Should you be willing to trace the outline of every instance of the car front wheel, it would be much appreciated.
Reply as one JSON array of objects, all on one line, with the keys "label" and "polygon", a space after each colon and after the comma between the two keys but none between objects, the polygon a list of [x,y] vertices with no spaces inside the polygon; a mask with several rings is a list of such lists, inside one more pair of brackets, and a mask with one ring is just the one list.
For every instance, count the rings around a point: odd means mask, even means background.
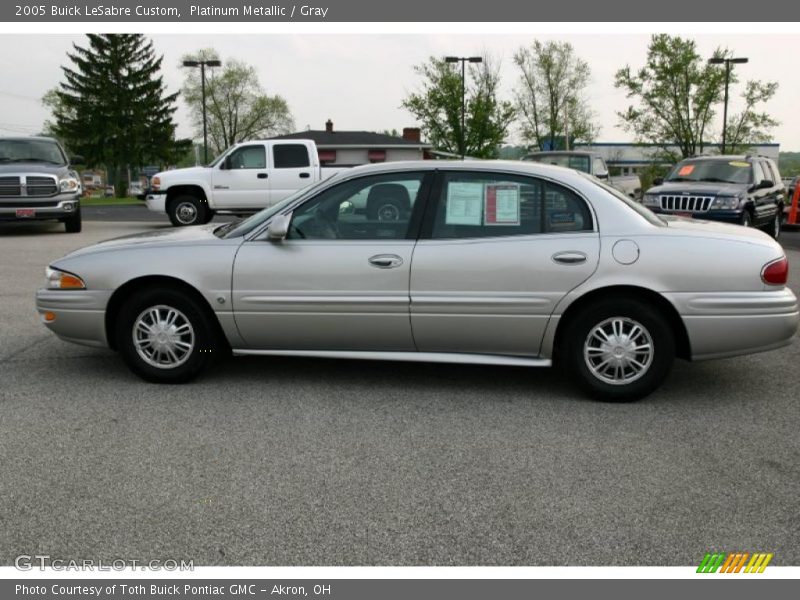
[{"label": "car front wheel", "polygon": [[176,198],[169,203],[168,208],[168,215],[173,226],[191,226],[206,223],[207,209],[205,202],[191,195],[184,195]]},{"label": "car front wheel", "polygon": [[146,291],[129,298],[123,305],[117,320],[116,339],[119,350],[124,360],[132,371],[147,381],[162,383],[183,383],[195,378],[212,364],[214,360],[224,353],[224,345],[221,341],[211,315],[190,295],[181,291],[168,289]]},{"label": "car front wheel", "polygon": [[565,339],[567,345],[566,364],[578,382],[590,395],[601,400],[621,402],[638,400],[646,396],[659,387],[668,374],[675,356],[675,340],[667,321],[658,311],[649,305],[636,300],[619,299],[602,301],[583,310],[570,322]]}]

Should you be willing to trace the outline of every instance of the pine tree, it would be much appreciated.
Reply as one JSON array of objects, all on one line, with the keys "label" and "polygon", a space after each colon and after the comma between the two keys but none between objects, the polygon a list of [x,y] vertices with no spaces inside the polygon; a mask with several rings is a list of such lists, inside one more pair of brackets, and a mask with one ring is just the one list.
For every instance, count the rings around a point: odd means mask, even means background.
[{"label": "pine tree", "polygon": [[177,94],[167,94],[160,71],[163,57],[156,57],[152,42],[140,34],[88,34],[89,47],[73,46],[74,52],[67,53],[72,65],[62,67],[65,78],[57,92],[59,102],[54,112],[55,122],[54,131],[74,153],[82,155],[89,166],[105,166],[112,177],[118,197],[125,193],[123,172],[149,163],[170,164],[191,144],[188,140],[176,141],[173,118]]}]

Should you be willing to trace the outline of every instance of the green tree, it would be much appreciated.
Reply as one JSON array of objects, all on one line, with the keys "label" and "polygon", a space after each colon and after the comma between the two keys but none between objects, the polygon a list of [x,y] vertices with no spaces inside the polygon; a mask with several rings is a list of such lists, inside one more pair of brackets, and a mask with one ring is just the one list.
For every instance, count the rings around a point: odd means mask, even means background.
[{"label": "green tree", "polygon": [[[660,154],[664,159],[674,161],[701,153],[710,142],[720,139],[721,127],[714,128],[716,108],[723,98],[725,81],[725,66],[708,63],[698,52],[694,41],[664,34],[652,36],[645,65],[636,71],[627,65],[616,73],[615,85],[625,91],[628,97],[637,101],[625,111],[618,113],[625,128],[635,134],[637,141],[654,143],[661,147]],[[777,84],[752,81],[747,84],[743,97],[746,106],[742,113],[729,117],[729,142],[739,146],[762,141],[768,136],[767,131],[777,123],[766,114],[757,112],[755,106],[770,99],[777,88]],[[713,53],[714,58],[731,56],[730,50],[718,48]],[[730,80],[731,86],[738,82],[733,71]]]},{"label": "green tree", "polygon": [[[505,139],[515,114],[514,105],[498,98],[500,75],[490,56],[484,56],[482,64],[469,64],[465,89],[465,124],[463,133],[461,127],[462,83],[460,66],[447,63],[442,59],[431,57],[427,62],[415,67],[415,72],[423,78],[422,89],[406,97],[402,104],[419,121],[428,140],[437,150],[482,158],[494,158]],[[461,148],[462,138],[465,144]]]},{"label": "green tree", "polygon": [[778,87],[778,82],[764,82],[751,80],[747,82],[741,96],[744,106],[741,112],[733,115],[729,115],[726,136],[726,146],[734,153],[746,152],[751,145],[767,142],[772,139],[771,130],[780,124],[767,113],[756,109],[758,105],[768,101],[776,94]]},{"label": "green tree", "polygon": [[[237,60],[227,59],[221,68],[206,69],[206,103],[209,146],[215,154],[238,142],[288,133],[294,128],[294,122],[286,100],[278,95],[268,95],[260,84],[255,68]],[[202,137],[202,91],[200,69],[192,69],[187,71],[183,88],[183,98],[190,108],[197,135]],[[220,59],[215,49],[208,48],[183,58],[191,60]]]},{"label": "green tree", "polygon": [[522,139],[541,150],[546,147],[555,148],[557,139],[569,136],[570,140],[589,142],[594,140],[600,129],[594,121],[594,115],[589,106],[586,90],[591,74],[588,63],[575,55],[573,46],[567,42],[550,41],[543,43],[537,40],[529,47],[520,48],[514,55],[514,61],[520,73],[515,93],[517,112],[521,125]]},{"label": "green tree", "polygon": [[62,67],[65,79],[54,94],[45,95],[44,101],[53,113],[52,133],[64,141],[71,151],[84,156],[88,166],[104,166],[111,176],[118,197],[126,193],[126,174],[130,169],[152,162],[168,164],[185,151],[188,141],[176,140],[174,118],[176,94],[167,94],[160,71],[163,57],[157,57],[151,41],[139,34],[87,34],[89,45],[83,48],[73,43],[73,52],[67,54],[71,65]]}]

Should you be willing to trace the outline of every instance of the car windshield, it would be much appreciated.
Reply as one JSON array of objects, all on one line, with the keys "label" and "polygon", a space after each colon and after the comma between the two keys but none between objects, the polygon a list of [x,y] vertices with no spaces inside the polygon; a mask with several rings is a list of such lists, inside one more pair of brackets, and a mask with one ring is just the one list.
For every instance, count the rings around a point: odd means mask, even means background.
[{"label": "car windshield", "polygon": [[547,153],[541,154],[532,154],[527,156],[522,160],[555,165],[577,170],[586,173],[590,173],[590,165],[589,156],[582,155]]},{"label": "car windshield", "polygon": [[665,220],[644,206],[633,200],[622,192],[598,179],[587,174],[582,174],[582,176],[593,184],[603,189],[617,199],[621,201],[634,211],[644,218],[653,225],[662,226],[666,225]]},{"label": "car windshield", "polygon": [[35,162],[46,163],[56,165],[65,165],[67,161],[58,144],[54,140],[31,139],[8,139],[6,140],[0,140],[0,164],[5,163],[16,163]]},{"label": "car windshield", "polygon": [[299,190],[278,203],[259,212],[252,215],[246,219],[225,224],[215,229],[214,232],[217,236],[227,238],[232,238],[246,235],[260,226],[272,217],[297,200],[307,194],[313,193],[316,189],[338,178],[340,173],[336,173],[331,176],[311,186]]},{"label": "car windshield", "polygon": [[727,160],[723,159],[715,160],[704,159],[679,162],[664,180],[668,182],[691,181],[747,184],[752,182],[752,164],[742,160]]}]

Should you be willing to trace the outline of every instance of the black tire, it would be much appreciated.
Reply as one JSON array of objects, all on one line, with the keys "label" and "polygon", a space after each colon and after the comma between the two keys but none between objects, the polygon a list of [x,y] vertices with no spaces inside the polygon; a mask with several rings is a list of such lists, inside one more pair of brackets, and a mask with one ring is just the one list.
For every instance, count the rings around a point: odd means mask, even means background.
[{"label": "black tire", "polygon": [[388,199],[384,201],[371,203],[368,207],[368,211],[367,216],[368,220],[376,220],[392,222],[393,221],[398,221],[406,217],[405,213],[407,208],[400,202],[392,199]]},{"label": "black tire", "polygon": [[206,209],[206,213],[204,218],[203,220],[203,224],[207,224],[207,223],[211,222],[215,215],[215,212],[209,209]]},{"label": "black tire", "polygon": [[63,221],[65,225],[65,229],[67,233],[80,233],[82,229],[82,220],[80,206],[78,206],[75,211],[71,216],[65,218]]},{"label": "black tire", "polygon": [[740,224],[745,227],[752,227],[752,217],[749,211],[745,209],[740,220]]},{"label": "black tire", "polygon": [[[571,318],[562,340],[565,345],[563,356],[564,365],[584,390],[596,399],[614,402],[628,402],[638,400],[650,394],[660,386],[670,371],[675,355],[675,339],[667,320],[655,307],[638,300],[618,297],[605,299],[586,307]],[[634,366],[621,367],[622,379],[617,383],[610,383],[594,373],[588,364],[594,360],[595,371],[605,356],[600,348],[592,347],[599,338],[588,339],[590,335],[599,325],[606,323],[611,327],[618,320],[622,321],[622,326],[631,326],[631,333],[634,324],[644,329],[643,337],[633,337],[636,347],[644,346],[650,337],[651,356],[648,360],[643,353],[632,355],[647,366],[636,376]],[[618,347],[621,354],[622,346],[609,347],[610,354]],[[612,358],[609,367],[615,368],[616,358]],[[624,382],[630,369],[630,382]]]},{"label": "black tire", "polygon": [[168,204],[167,213],[172,224],[176,227],[198,225],[209,222],[205,220],[208,212],[206,202],[192,195],[184,194],[170,200]]},{"label": "black tire", "polygon": [[772,219],[769,225],[765,228],[765,232],[773,238],[777,240],[780,236],[780,234],[782,227],[782,213],[783,211],[779,208],[775,215]]},{"label": "black tire", "polygon": [[[166,288],[142,291],[126,300],[121,308],[117,319],[115,335],[118,349],[124,361],[133,372],[147,381],[158,383],[184,383],[192,380],[212,366],[215,361],[227,354],[228,348],[210,311],[189,294],[179,290]],[[191,339],[186,333],[180,339],[185,343],[191,342],[192,348],[179,358],[183,361],[170,367],[166,364],[159,367],[147,361],[137,349],[134,339],[135,333],[134,326],[146,312],[157,308],[163,314],[168,308],[181,313],[175,324],[189,323],[192,333]],[[155,336],[148,336],[142,331],[141,336],[155,340]],[[154,351],[154,345],[150,344],[149,348]],[[151,318],[151,322],[158,322]]]}]

